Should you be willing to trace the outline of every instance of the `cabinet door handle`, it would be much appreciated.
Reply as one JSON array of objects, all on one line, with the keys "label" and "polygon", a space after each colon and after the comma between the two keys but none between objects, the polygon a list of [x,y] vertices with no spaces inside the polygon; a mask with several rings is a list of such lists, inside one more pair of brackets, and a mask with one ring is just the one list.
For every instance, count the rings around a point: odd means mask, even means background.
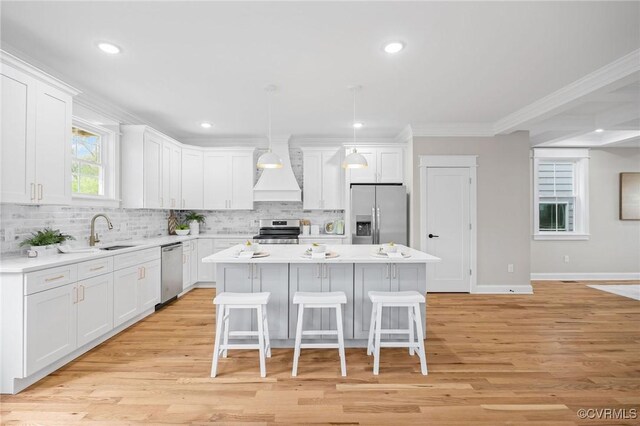
[{"label": "cabinet door handle", "polygon": [[31,183],[30,186],[30,190],[31,198],[30,196],[31,201],[34,201],[36,198],[36,187],[35,183]]},{"label": "cabinet door handle", "polygon": [[142,267],[139,267],[138,272],[138,280],[141,280],[142,278]]},{"label": "cabinet door handle", "polygon": [[248,264],[248,279],[251,279],[252,277],[252,264]]},{"label": "cabinet door handle", "polygon": [[397,264],[393,264],[391,265],[392,267],[392,272],[394,280],[396,277],[397,279]]},{"label": "cabinet door handle", "polygon": [[323,265],[324,269],[324,278],[328,278],[328,265],[326,264]]},{"label": "cabinet door handle", "polygon": [[79,301],[84,301],[85,297],[84,289],[84,285],[80,285],[80,297]]},{"label": "cabinet door handle", "polygon": [[43,186],[42,184],[38,184],[38,200],[42,200],[43,198]]},{"label": "cabinet door handle", "polygon": [[65,277],[65,275],[60,275],[58,276],[45,279],[45,282],[50,282],[55,281],[61,279]]},{"label": "cabinet door handle", "polygon": [[102,266],[91,268],[90,267],[90,271],[95,271],[100,270],[104,268],[104,265]]},{"label": "cabinet door handle", "polygon": [[388,263],[386,266],[386,274],[385,278],[389,278],[390,272],[390,266]]},{"label": "cabinet door handle", "polygon": [[146,267],[143,266],[142,269],[143,277],[141,278],[146,278]]},{"label": "cabinet door handle", "polygon": [[258,268],[257,264],[253,264],[254,276],[255,279],[259,278],[258,277]]}]

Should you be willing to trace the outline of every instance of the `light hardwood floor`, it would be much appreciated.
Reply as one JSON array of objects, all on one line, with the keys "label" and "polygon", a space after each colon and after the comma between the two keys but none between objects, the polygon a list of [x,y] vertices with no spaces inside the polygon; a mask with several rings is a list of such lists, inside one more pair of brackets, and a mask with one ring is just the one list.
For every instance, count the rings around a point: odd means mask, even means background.
[{"label": "light hardwood floor", "polygon": [[[254,351],[230,351],[230,357],[220,361],[218,378],[209,378],[214,326],[213,289],[194,290],[174,304],[121,333],[18,395],[1,397],[2,423],[70,424],[80,422],[111,424],[159,423],[198,424],[213,422],[388,424],[536,424],[559,425],[580,423],[576,412],[581,408],[640,409],[640,302],[585,287],[585,283],[534,283],[535,295],[485,295],[429,294],[428,299],[427,340],[428,376],[419,375],[419,362],[402,349],[383,349],[379,377],[372,376],[372,360],[363,349],[347,349],[348,378],[341,378],[337,350],[303,350],[297,378],[290,378],[293,350],[276,349],[267,365],[267,379],[260,379],[257,355]],[[639,424],[637,420],[616,420],[609,424]],[[603,424],[588,419],[580,424]]]}]

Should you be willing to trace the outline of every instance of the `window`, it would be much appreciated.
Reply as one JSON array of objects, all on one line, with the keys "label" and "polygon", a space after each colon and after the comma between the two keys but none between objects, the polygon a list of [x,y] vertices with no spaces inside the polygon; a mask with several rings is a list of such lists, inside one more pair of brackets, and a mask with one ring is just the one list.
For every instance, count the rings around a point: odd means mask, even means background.
[{"label": "window", "polygon": [[534,239],[588,239],[588,149],[534,149]]},{"label": "window", "polygon": [[115,188],[115,181],[117,172],[115,159],[116,155],[115,147],[116,141],[116,132],[104,127],[93,124],[80,118],[73,117],[71,147],[72,153],[71,170],[72,182],[71,180],[72,195],[78,204],[88,203],[95,205],[106,205],[105,201],[114,202],[116,197]]}]

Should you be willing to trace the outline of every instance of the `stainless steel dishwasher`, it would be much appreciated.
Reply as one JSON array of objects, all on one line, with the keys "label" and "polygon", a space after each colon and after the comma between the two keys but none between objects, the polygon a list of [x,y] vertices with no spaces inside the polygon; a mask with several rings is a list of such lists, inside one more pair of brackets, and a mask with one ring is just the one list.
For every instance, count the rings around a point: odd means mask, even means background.
[{"label": "stainless steel dishwasher", "polygon": [[183,290],[183,263],[182,265],[183,250],[182,243],[175,243],[162,246],[161,269],[161,303],[155,306],[157,310],[178,297],[176,296]]}]

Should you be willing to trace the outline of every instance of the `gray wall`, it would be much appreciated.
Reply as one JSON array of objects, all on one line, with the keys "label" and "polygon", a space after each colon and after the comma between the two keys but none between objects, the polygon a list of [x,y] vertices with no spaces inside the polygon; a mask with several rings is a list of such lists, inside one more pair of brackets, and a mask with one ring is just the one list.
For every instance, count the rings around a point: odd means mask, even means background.
[{"label": "gray wall", "polygon": [[[516,132],[509,135],[501,135],[493,137],[413,137],[412,237],[415,247],[419,247],[421,234],[420,223],[420,188],[419,155],[478,155],[477,182],[477,229],[478,285],[528,285],[530,281],[530,150],[528,132]],[[508,263],[514,264],[514,273],[507,273]]]},{"label": "gray wall", "polygon": [[[589,164],[589,217],[590,239],[586,241],[533,241],[531,245],[532,273],[611,273],[640,272],[640,221],[619,221],[619,172],[640,172],[640,148],[614,148],[612,149],[591,149]],[[563,259],[565,255],[569,255],[569,263],[565,263]]]}]

